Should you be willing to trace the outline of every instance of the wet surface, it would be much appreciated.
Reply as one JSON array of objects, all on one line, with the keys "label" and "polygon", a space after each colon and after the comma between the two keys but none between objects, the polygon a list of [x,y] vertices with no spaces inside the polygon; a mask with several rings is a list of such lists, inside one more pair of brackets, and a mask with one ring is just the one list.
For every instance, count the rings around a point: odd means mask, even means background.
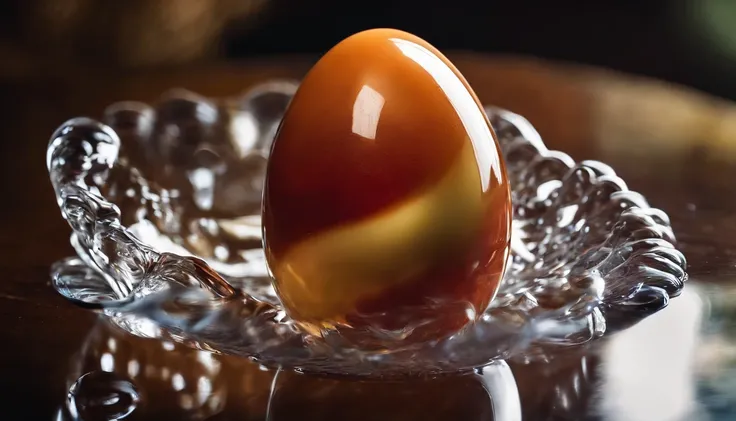
[{"label": "wet surface", "polygon": [[[164,414],[175,419],[365,420],[548,420],[659,420],[732,419],[736,405],[736,391],[732,379],[736,366],[736,338],[734,332],[736,313],[731,302],[736,289],[693,283],[670,307],[630,329],[600,341],[593,346],[558,355],[551,361],[497,363],[471,374],[384,381],[311,376],[288,371],[270,370],[242,359],[221,356],[164,341],[134,338],[102,318],[98,320],[68,363],[63,383],[72,385],[69,393],[55,395],[59,413],[69,418],[69,408],[75,404],[81,419],[105,419],[108,414],[130,412],[129,420],[159,419]],[[28,413],[42,415],[32,408]]]}]

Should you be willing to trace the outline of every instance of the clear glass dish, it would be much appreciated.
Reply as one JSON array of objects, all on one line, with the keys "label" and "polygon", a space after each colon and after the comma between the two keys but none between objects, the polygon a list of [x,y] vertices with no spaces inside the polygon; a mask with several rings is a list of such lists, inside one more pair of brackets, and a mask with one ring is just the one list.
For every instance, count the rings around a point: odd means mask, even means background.
[{"label": "clear glass dish", "polygon": [[499,139],[511,183],[514,212],[511,259],[501,289],[491,305],[477,321],[451,337],[405,349],[371,352],[356,348],[338,334],[328,333],[318,338],[301,332],[288,318],[272,288],[261,245],[260,212],[261,190],[270,147],[282,115],[299,84],[279,79],[256,86],[237,98],[212,100],[180,89],[164,95],[155,106],[129,101],[107,107],[102,122],[86,118],[69,119],[52,135],[47,152],[47,166],[61,212],[72,228],[71,242],[78,255],[58,262],[52,268],[52,285],[71,302],[99,311],[125,330],[138,336],[168,339],[205,350],[244,356],[269,366],[319,373],[376,376],[457,372],[483,366],[494,360],[552,358],[558,351],[581,345],[628,326],[665,307],[669,299],[678,295],[687,279],[685,258],[675,247],[675,238],[665,212],[650,207],[643,196],[630,190],[608,165],[595,161],[574,162],[566,153],[548,150],[532,125],[521,116],[490,106],[486,110]]}]

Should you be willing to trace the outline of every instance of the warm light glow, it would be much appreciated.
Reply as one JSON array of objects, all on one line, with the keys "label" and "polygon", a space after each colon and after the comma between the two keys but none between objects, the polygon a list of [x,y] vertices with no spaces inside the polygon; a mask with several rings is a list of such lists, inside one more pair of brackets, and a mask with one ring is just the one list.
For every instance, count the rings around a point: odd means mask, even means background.
[{"label": "warm light glow", "polygon": [[198,207],[203,210],[211,210],[214,202],[214,193],[215,175],[212,170],[205,168],[198,168],[189,172],[188,175],[189,180],[193,188],[193,199]]},{"label": "warm light glow", "polygon": [[367,85],[363,85],[356,98],[353,109],[352,132],[369,140],[375,140],[376,136],[378,123],[385,101],[384,97],[374,89]]},{"label": "warm light glow", "polygon": [[232,139],[233,148],[239,158],[242,158],[252,151],[255,146],[258,139],[258,126],[254,116],[250,113],[241,112],[235,115],[232,119],[230,126],[233,134]]},{"label": "warm light glow", "polygon": [[127,368],[129,376],[134,379],[139,374],[140,370],[140,365],[138,361],[136,360],[130,360],[128,363],[128,368]]},{"label": "warm light glow", "polygon": [[209,378],[203,376],[198,379],[197,384],[197,400],[199,405],[204,404],[208,398],[212,393],[213,389],[212,384]]},{"label": "warm light glow", "polygon": [[173,387],[175,391],[181,391],[185,388],[186,384],[184,379],[182,375],[180,373],[176,373],[171,377],[172,387]]},{"label": "warm light glow", "polygon": [[113,372],[114,368],[114,358],[112,354],[108,353],[103,353],[100,359],[100,367],[102,371],[109,372]]}]

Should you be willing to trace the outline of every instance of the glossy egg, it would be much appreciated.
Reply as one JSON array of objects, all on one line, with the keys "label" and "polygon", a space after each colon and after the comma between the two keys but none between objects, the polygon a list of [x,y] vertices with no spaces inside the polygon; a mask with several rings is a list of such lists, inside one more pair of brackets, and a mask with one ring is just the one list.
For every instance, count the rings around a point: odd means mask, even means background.
[{"label": "glossy egg", "polygon": [[396,30],[374,29],[348,37],[325,54],[306,75],[290,104],[276,136],[269,160],[264,188],[263,213],[264,246],[277,293],[289,315],[312,334],[335,330],[364,346],[387,347],[439,338],[456,331],[481,314],[498,290],[508,256],[511,218],[510,190],[502,157],[492,128],[474,92],[459,71],[438,50],[416,36]]}]

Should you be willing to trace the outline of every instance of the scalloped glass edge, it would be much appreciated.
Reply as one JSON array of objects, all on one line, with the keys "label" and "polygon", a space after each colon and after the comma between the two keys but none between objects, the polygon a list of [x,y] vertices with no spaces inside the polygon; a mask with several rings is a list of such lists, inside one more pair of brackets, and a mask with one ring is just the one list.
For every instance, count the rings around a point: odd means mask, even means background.
[{"label": "scalloped glass edge", "polygon": [[[375,353],[356,348],[337,332],[325,332],[318,338],[299,331],[281,308],[260,267],[261,277],[228,273],[231,267],[212,258],[201,259],[179,246],[177,254],[139,240],[140,227],[123,226],[120,208],[104,197],[114,171],[123,172],[127,181],[145,187],[146,200],[167,204],[166,190],[158,190],[121,156],[121,137],[115,132],[146,124],[145,136],[151,136],[152,121],[169,118],[161,111],[167,102],[180,101],[215,110],[218,103],[181,90],[166,96],[157,109],[134,103],[116,103],[105,111],[107,124],[87,118],[75,118],[62,124],[51,137],[47,152],[47,167],[61,213],[72,229],[71,243],[78,255],[58,262],[51,269],[52,285],[63,296],[78,305],[99,311],[125,330],[138,336],[169,339],[202,349],[247,357],[269,366],[328,374],[370,376],[442,373],[470,370],[495,360],[552,358],[559,350],[585,344],[609,332],[622,329],[665,307],[669,299],[679,294],[687,278],[685,257],[674,247],[675,239],[666,213],[650,207],[643,196],[630,190],[608,165],[595,161],[574,162],[567,154],[547,149],[538,133],[525,118],[506,110],[487,106],[486,111],[496,133],[509,174],[514,210],[512,249],[502,287],[488,309],[477,320],[453,336],[411,348]],[[244,95],[240,109],[249,114],[256,139],[251,153],[263,159],[275,132],[273,123],[260,125],[259,98],[273,94],[284,99],[276,114],[278,121],[298,85],[289,81],[271,81],[254,87]],[[194,118],[198,125],[213,115],[199,112]],[[155,231],[143,216],[136,221]]]}]

